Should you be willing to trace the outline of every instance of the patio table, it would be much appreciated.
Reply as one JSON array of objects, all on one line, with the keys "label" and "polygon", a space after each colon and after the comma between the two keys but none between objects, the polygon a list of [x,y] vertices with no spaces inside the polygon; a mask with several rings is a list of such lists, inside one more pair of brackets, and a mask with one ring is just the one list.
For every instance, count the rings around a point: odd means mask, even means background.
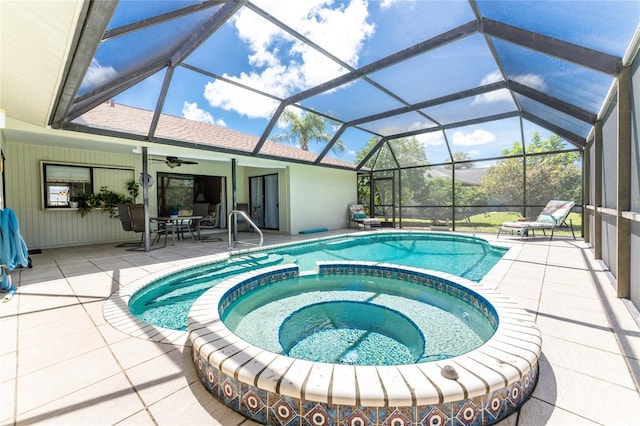
[{"label": "patio table", "polygon": [[[168,232],[169,226],[171,227],[172,239],[172,245],[175,245],[175,240],[178,226],[186,223],[193,240],[196,240],[192,227],[189,225],[192,220],[197,220],[202,219],[203,216],[197,215],[191,215],[189,216],[179,216],[175,217],[169,216],[165,216],[150,218],[150,220],[159,223],[164,223],[165,227],[165,232]],[[166,244],[166,233],[165,235],[165,246]]]}]

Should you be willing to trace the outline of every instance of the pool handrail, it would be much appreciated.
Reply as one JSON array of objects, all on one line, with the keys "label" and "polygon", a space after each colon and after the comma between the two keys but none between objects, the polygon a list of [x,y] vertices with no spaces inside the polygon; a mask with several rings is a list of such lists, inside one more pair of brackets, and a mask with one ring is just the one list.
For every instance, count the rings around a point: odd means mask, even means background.
[{"label": "pool handrail", "polygon": [[[259,241],[257,244],[253,243],[236,240],[232,239],[232,226],[228,226],[228,250],[234,249],[237,244],[241,244],[261,247],[259,246],[263,246],[264,238],[263,232],[259,228],[250,218],[244,211],[240,210],[233,210],[229,213],[228,222],[230,225],[232,220],[236,215],[241,215],[248,223],[259,235]],[[235,225],[233,228],[236,229]]]}]

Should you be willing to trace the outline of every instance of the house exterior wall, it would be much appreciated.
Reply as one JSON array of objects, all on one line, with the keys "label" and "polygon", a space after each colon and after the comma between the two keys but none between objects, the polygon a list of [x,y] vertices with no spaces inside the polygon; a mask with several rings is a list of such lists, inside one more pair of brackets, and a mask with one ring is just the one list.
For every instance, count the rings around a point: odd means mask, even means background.
[{"label": "house exterior wall", "polygon": [[83,217],[74,209],[44,209],[41,161],[89,165],[130,167],[130,170],[120,170],[116,173],[107,175],[100,173],[94,174],[94,185],[97,191],[102,185],[107,185],[112,190],[126,194],[126,181],[138,177],[135,168],[135,155],[131,156],[84,150],[76,150],[7,141],[5,146],[6,190],[6,205],[16,213],[20,226],[22,235],[28,248],[33,249],[125,240],[130,239],[133,235],[122,230],[120,221],[100,212],[95,211]]},{"label": "house exterior wall", "polygon": [[[3,150],[5,154],[6,206],[14,210],[18,218],[22,235],[29,249],[40,249],[107,242],[120,242],[139,239],[141,235],[123,231],[119,220],[97,210],[83,217],[74,209],[43,209],[42,162],[119,168],[104,172],[100,169],[94,169],[94,188],[96,192],[105,184],[111,190],[127,194],[126,181],[137,180],[141,173],[141,158],[139,154],[118,154],[96,151],[65,148],[4,140]],[[238,166],[236,173],[237,183],[236,198],[238,203],[249,203],[248,179],[252,176],[277,173],[279,177],[279,188],[280,232],[294,234],[302,230],[323,227],[334,230],[347,225],[346,206],[356,199],[356,172],[297,164],[292,164],[282,168],[263,168]],[[199,164],[170,169],[163,162],[149,161],[148,172],[157,182],[157,172],[164,172],[222,176],[226,176],[227,210],[232,209],[231,161],[217,162],[198,160]],[[156,184],[149,191],[149,201],[151,216],[155,216],[157,211]],[[143,202],[141,192],[136,202]]]},{"label": "house exterior wall", "polygon": [[320,228],[337,229],[346,227],[348,223],[347,213],[349,204],[357,200],[357,191],[356,182],[357,176],[355,172],[339,170],[296,164],[290,165],[290,182],[291,200],[295,200],[291,206],[291,234],[296,234],[301,231]]}]

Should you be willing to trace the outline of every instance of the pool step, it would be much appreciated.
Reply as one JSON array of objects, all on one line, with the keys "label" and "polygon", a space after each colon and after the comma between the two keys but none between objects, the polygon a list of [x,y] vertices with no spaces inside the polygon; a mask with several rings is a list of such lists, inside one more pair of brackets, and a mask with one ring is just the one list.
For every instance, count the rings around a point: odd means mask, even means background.
[{"label": "pool step", "polygon": [[222,281],[228,276],[282,263],[283,256],[275,254],[260,254],[259,256],[251,255],[241,256],[235,257],[231,260],[214,265],[210,265],[205,272],[196,270],[192,273],[196,276],[175,277],[172,282],[168,285],[172,290],[159,296],[149,298],[143,303],[148,307],[158,307],[175,303],[181,300],[187,300],[198,296],[208,289]]},{"label": "pool step", "polygon": [[187,276],[177,280],[170,286],[184,286],[193,283],[199,283],[226,276],[273,265],[279,264],[283,262],[283,256],[276,254],[257,253],[230,257],[229,260],[208,266],[205,271],[195,272],[196,276],[192,277]]}]

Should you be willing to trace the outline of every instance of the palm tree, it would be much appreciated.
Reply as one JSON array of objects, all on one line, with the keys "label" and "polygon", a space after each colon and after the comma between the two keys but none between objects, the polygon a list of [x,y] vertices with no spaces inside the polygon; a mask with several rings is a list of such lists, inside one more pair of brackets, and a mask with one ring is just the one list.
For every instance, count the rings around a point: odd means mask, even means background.
[{"label": "palm tree", "polygon": [[[299,146],[302,150],[309,151],[309,142],[314,142],[326,144],[331,141],[332,135],[325,132],[325,127],[333,122],[320,115],[308,112],[299,115],[288,109],[283,112],[280,118],[281,122],[289,126],[289,131],[275,136],[275,140]],[[343,142],[339,140],[334,143],[332,149],[335,153],[344,152],[346,148]]]}]

